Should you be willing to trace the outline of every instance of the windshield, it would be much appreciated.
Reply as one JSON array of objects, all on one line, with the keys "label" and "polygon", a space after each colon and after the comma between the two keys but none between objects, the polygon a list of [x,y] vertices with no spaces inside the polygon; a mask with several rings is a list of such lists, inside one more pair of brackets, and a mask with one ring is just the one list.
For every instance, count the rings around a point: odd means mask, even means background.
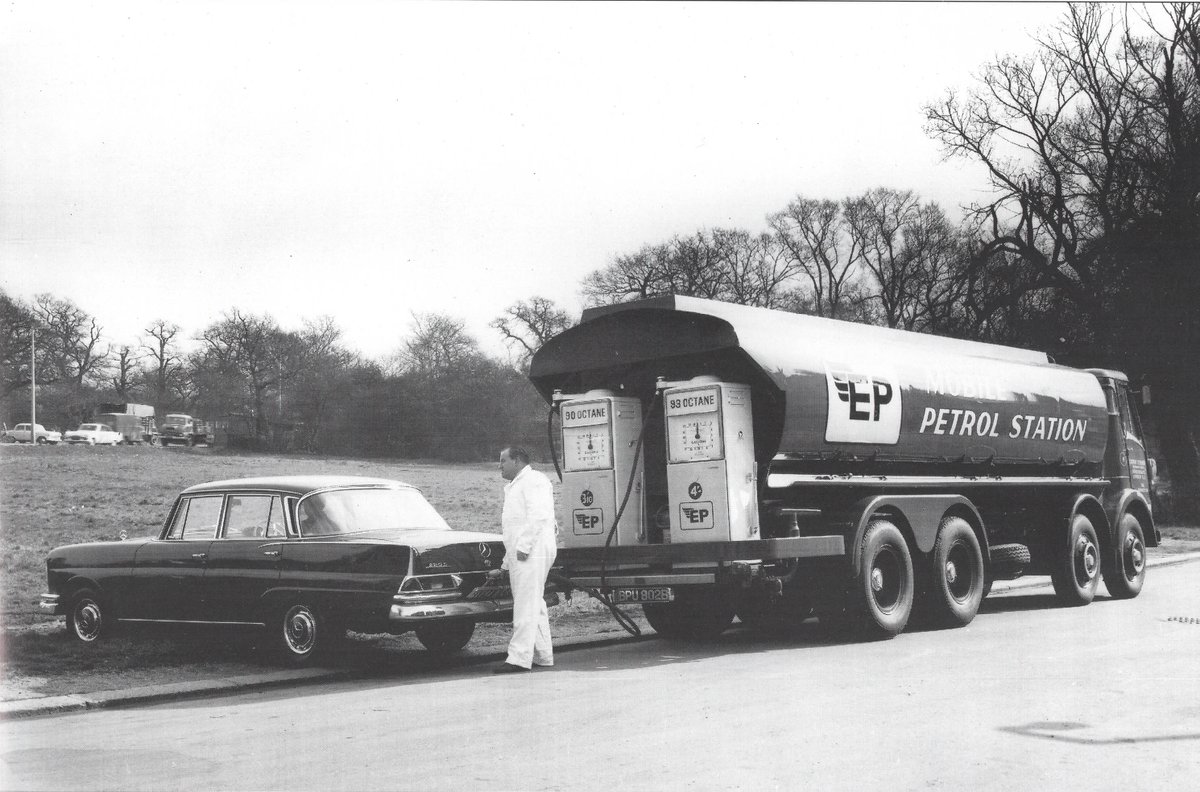
[{"label": "windshield", "polygon": [[297,511],[301,536],[323,536],[354,533],[366,531],[413,528],[427,528],[450,530],[449,526],[416,489],[357,488],[323,492],[308,496],[300,501]]},{"label": "windshield", "polygon": [[164,424],[178,426],[185,425],[189,420],[187,416],[177,415],[167,415],[164,420]]},{"label": "windshield", "polygon": [[79,426],[79,431],[97,431],[101,429],[101,426],[97,424],[83,424]]}]

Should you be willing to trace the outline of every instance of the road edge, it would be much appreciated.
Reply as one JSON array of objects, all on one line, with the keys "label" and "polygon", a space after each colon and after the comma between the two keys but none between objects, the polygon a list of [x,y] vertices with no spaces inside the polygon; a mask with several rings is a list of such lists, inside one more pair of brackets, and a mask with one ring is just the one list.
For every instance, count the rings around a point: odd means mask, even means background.
[{"label": "road edge", "polygon": [[[345,680],[371,675],[355,669],[306,668],[264,672],[223,679],[160,684],[121,690],[110,690],[91,693],[27,698],[0,702],[0,719],[7,720],[55,715],[93,709],[144,704],[267,689],[288,685]],[[602,648],[614,644],[653,639],[652,634],[641,636],[620,635],[602,638],[583,636],[556,641],[555,652],[565,652],[585,648]],[[1013,591],[1051,586],[1049,577],[1039,576],[1006,581],[996,581],[992,589],[992,595]],[[1171,566],[1200,560],[1200,551],[1153,558],[1147,562],[1151,568]],[[502,650],[463,658],[459,665],[466,667],[497,662],[505,656]]]}]

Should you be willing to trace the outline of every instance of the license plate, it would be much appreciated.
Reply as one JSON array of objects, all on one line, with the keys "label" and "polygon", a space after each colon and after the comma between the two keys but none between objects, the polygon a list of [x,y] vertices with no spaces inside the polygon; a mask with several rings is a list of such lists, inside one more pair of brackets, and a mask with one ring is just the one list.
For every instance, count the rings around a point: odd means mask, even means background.
[{"label": "license plate", "polygon": [[614,601],[618,603],[640,603],[671,602],[675,599],[673,589],[669,587],[648,587],[644,588],[618,588],[613,591]]}]

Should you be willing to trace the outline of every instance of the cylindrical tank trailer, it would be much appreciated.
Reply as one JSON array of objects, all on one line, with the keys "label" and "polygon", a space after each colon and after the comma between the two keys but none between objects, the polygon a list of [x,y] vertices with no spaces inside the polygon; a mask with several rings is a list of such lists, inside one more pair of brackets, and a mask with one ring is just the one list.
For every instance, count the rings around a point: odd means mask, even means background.
[{"label": "cylindrical tank trailer", "polygon": [[[1123,375],[1055,366],[1042,353],[692,298],[665,297],[588,310],[579,324],[547,342],[532,360],[530,378],[562,414],[564,569],[613,588],[616,600],[642,602],[653,625],[667,635],[712,632],[740,612],[745,622],[783,602],[802,615],[810,604],[829,622],[854,621],[890,635],[904,628],[916,590],[942,592],[923,599],[944,620],[967,623],[992,579],[1031,572],[1050,573],[1061,598],[1076,603],[1090,601],[1101,575],[1116,596],[1135,595],[1144,577],[1144,545],[1156,542],[1149,500],[1152,470]],[[622,495],[627,506],[615,524]]]}]

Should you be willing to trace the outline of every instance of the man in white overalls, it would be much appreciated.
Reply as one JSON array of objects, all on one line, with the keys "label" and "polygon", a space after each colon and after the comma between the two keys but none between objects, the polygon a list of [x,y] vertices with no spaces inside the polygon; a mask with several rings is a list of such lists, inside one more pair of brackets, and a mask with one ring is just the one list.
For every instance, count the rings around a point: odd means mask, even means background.
[{"label": "man in white overalls", "polygon": [[557,553],[557,526],[554,514],[553,487],[547,476],[529,466],[528,451],[511,445],[500,453],[501,476],[506,480],[502,517],[503,539],[506,551],[501,569],[508,571],[513,597],[513,629],[506,660],[493,673],[528,672],[534,666],[553,666],[553,652],[548,615],[544,594],[547,577]]}]

